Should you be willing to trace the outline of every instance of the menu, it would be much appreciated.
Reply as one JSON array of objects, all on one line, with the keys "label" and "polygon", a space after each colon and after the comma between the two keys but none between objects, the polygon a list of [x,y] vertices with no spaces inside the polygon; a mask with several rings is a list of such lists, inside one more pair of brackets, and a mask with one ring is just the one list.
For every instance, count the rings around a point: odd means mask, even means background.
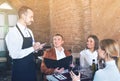
[{"label": "menu", "polygon": [[66,69],[69,69],[70,64],[72,63],[72,59],[73,59],[72,55],[70,56],[68,56],[59,60],[55,60],[47,58],[44,58],[44,61],[48,69],[49,68],[58,68],[56,67],[62,68],[62,67]]}]

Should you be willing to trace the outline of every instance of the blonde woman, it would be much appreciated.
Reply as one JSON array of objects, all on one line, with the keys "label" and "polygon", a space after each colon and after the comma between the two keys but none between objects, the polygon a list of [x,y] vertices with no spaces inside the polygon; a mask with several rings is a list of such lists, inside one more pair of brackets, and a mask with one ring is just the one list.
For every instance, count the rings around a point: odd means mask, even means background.
[{"label": "blonde woman", "polygon": [[115,40],[109,39],[105,39],[100,42],[100,47],[98,51],[100,57],[105,60],[106,67],[103,69],[98,70],[95,74],[94,79],[94,81],[120,81],[120,66],[119,68],[120,64],[120,52],[119,54],[120,50],[119,45]]}]

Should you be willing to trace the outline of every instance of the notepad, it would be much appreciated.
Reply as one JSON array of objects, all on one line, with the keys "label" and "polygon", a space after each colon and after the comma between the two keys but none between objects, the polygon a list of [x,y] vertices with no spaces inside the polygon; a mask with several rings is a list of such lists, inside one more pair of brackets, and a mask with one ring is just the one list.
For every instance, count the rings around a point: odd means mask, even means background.
[{"label": "notepad", "polygon": [[56,67],[62,68],[62,67],[66,69],[69,69],[70,64],[72,63],[72,59],[73,59],[72,55],[70,56],[68,56],[59,60],[55,60],[47,58],[44,58],[45,66],[46,64],[47,68],[58,68]]}]

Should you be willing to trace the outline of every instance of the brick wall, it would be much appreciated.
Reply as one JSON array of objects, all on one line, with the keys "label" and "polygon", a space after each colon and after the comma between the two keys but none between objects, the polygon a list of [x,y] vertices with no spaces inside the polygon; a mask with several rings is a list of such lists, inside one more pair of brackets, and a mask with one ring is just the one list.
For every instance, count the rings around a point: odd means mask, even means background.
[{"label": "brick wall", "polygon": [[[58,0],[50,0],[50,16],[51,28],[49,29],[51,29],[50,33],[51,31],[51,36],[57,33],[59,33],[63,35],[65,39],[65,42],[64,47],[67,49],[71,49],[75,54],[75,52],[79,52],[84,46],[83,47],[85,33],[83,32],[85,32],[83,26],[83,14],[82,5],[81,5],[82,3],[78,0],[62,0],[64,1]],[[79,4],[77,3],[80,2]]]},{"label": "brick wall", "polygon": [[119,6],[120,0],[103,0],[105,1],[101,0],[91,0],[91,7],[92,11],[91,13],[92,19],[91,17],[92,23],[91,22],[92,27],[91,25],[92,29],[92,32],[98,35],[100,39],[108,38],[112,38],[118,40],[120,44],[120,4]]},{"label": "brick wall", "polygon": [[35,19],[34,17],[35,22],[30,27],[32,30],[35,36],[36,41],[52,43],[51,40],[53,35],[57,33],[59,33],[63,35],[65,39],[65,43],[64,46],[66,49],[70,49],[77,55],[80,51],[80,50],[84,49],[85,45],[85,41],[88,35],[91,34],[96,34],[100,40],[104,38],[113,38],[119,41],[120,41],[120,26],[120,4],[119,6],[120,0],[78,0],[8,0],[17,10],[21,5],[26,5],[34,9],[35,13]]},{"label": "brick wall", "polygon": [[34,11],[34,23],[30,26],[29,26],[32,31],[33,31],[35,38],[36,41],[45,42],[49,42],[50,36],[50,27],[49,12],[49,0],[8,0],[17,10],[23,5],[25,5],[31,7]]},{"label": "brick wall", "polygon": [[85,40],[87,36],[91,33],[91,20],[90,7],[90,3],[89,1],[79,0],[44,0],[9,0],[10,3],[17,9],[21,7],[22,5],[26,5],[30,7],[34,10],[35,14],[34,20],[36,21],[30,26],[34,34],[36,40],[42,42],[47,42],[51,44],[52,42],[52,36],[57,33],[59,33],[63,35],[65,40],[64,47],[67,49],[71,49],[74,54],[77,55],[80,51],[80,50],[84,49],[85,45]]}]

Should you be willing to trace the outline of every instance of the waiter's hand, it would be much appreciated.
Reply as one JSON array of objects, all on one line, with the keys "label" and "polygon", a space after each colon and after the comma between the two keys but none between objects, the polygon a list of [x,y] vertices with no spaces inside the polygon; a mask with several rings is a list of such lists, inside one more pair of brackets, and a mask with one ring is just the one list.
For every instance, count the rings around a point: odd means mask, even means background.
[{"label": "waiter's hand", "polygon": [[35,51],[39,50],[40,48],[40,44],[41,43],[38,42],[34,43],[33,47]]},{"label": "waiter's hand", "polygon": [[42,49],[46,44],[47,43],[44,43],[40,44],[40,49]]}]

